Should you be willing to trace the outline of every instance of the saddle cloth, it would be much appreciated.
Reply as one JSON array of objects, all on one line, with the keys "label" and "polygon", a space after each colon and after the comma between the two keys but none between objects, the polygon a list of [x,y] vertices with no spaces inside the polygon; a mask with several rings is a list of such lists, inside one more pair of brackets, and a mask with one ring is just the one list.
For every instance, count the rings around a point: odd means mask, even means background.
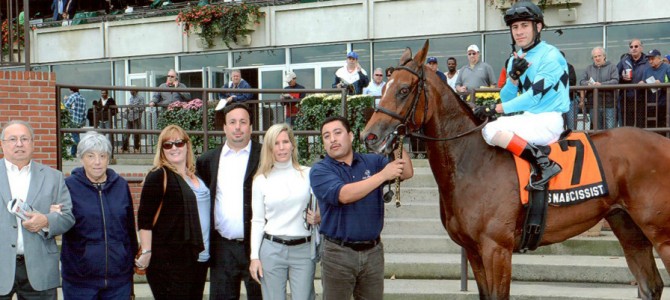
[{"label": "saddle cloth", "polygon": [[[548,189],[549,205],[562,206],[577,204],[590,199],[608,195],[608,188],[597,151],[593,146],[589,136],[581,132],[573,132],[564,139],[545,147],[544,152],[550,148],[549,158],[557,163],[562,167],[562,171],[548,182]],[[525,188],[529,183],[531,168],[528,162],[514,155],[517,171],[521,203],[527,205],[529,194]]]}]

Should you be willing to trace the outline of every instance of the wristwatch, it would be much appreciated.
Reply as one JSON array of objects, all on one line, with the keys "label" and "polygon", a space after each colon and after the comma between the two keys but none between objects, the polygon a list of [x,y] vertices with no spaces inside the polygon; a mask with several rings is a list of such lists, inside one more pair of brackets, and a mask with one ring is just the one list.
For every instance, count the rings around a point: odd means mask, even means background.
[{"label": "wristwatch", "polygon": [[151,250],[142,250],[141,253],[141,255],[148,254],[146,253],[151,253]]}]

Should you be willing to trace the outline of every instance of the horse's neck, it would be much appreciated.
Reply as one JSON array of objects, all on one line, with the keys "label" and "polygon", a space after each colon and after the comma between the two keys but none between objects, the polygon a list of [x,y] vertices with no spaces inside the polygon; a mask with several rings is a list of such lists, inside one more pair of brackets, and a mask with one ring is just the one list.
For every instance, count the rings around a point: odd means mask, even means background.
[{"label": "horse's neck", "polygon": [[[454,179],[473,175],[474,171],[489,164],[497,154],[495,148],[487,145],[484,140],[479,129],[460,138],[444,142],[427,142],[426,147],[428,158],[436,178],[440,184],[441,193],[451,200],[453,189],[458,188],[459,181]],[[477,125],[471,119],[469,113],[463,110],[470,108],[460,104],[456,94],[445,85],[438,87],[439,95],[443,95],[440,99],[436,99],[432,116],[425,125],[424,130],[427,136],[442,138],[454,136],[474,129]]]}]

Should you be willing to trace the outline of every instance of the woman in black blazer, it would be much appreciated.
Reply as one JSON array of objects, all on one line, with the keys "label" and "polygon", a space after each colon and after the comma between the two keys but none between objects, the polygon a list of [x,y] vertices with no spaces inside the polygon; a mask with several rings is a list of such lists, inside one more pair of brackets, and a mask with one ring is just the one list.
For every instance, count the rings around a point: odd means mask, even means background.
[{"label": "woman in black blazer", "polygon": [[209,258],[210,195],[207,186],[195,174],[194,158],[190,139],[183,129],[175,125],[170,125],[161,131],[152,170],[146,176],[141,194],[138,216],[140,243],[143,250],[141,255],[136,261],[137,268],[147,268],[147,279],[155,299],[202,299]]}]

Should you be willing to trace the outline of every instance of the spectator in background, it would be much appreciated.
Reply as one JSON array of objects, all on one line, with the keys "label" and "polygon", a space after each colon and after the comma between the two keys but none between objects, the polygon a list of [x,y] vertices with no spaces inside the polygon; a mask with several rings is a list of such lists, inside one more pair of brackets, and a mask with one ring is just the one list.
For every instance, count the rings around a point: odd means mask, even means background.
[{"label": "spectator in background", "polygon": [[[70,117],[70,128],[81,128],[85,125],[86,119],[85,120],[86,106],[86,99],[80,95],[78,88],[69,88],[72,93],[65,101],[64,104],[69,113]],[[71,133],[74,143],[71,149],[71,154],[73,157],[76,156],[77,146],[80,140],[80,133]]]},{"label": "spectator in background", "polygon": [[[141,121],[144,110],[145,98],[137,93],[139,92],[135,90],[130,92],[131,96],[128,100],[128,105],[130,105],[124,117],[127,120],[126,129],[141,129]],[[133,144],[135,153],[140,153],[140,134],[135,133],[133,136]],[[126,154],[129,150],[129,140],[130,134],[124,134],[123,137],[122,151]]]},{"label": "spectator in background", "polygon": [[[646,55],[643,55],[643,43],[638,39],[632,39],[629,44],[629,53],[625,54],[617,65],[617,69],[620,76],[619,84],[635,84],[646,79],[643,76],[646,69],[650,67]],[[646,108],[644,98],[644,91],[632,88],[622,90],[619,105],[619,111],[623,111],[622,126],[634,126],[642,128],[646,127],[645,120]]]},{"label": "spectator in background", "polygon": [[435,72],[442,81],[446,83],[447,82],[447,78],[444,73],[439,70],[439,68],[438,61],[436,57],[429,57],[426,62],[426,66],[431,70]]},{"label": "spectator in background", "polygon": [[[299,102],[290,102],[284,104],[285,108],[285,122],[293,126],[296,118],[299,112]],[[285,75],[284,80],[287,85],[284,89],[288,90],[292,90],[305,89],[305,87],[297,83],[297,77],[295,73],[290,71]],[[286,100],[297,99],[301,99],[305,97],[305,93],[303,92],[294,91],[281,96]]]},{"label": "spectator in background", "polygon": [[[241,70],[232,70],[230,74],[231,79],[232,80],[222,86],[222,88],[227,89],[250,89],[251,87],[249,83],[241,77]],[[229,92],[219,94],[219,99],[225,99],[227,103],[237,102],[238,103],[244,102],[252,99],[254,94],[250,93]]]},{"label": "spectator in background", "polygon": [[67,0],[53,0],[52,3],[51,8],[53,12],[53,16],[52,20],[55,21],[61,20],[63,15]]},{"label": "spectator in background", "polygon": [[67,20],[71,20],[75,17],[77,5],[77,0],[67,0],[67,4],[65,6],[63,13],[62,18]]},{"label": "spectator in background", "polygon": [[[177,101],[186,102],[191,101],[191,96],[189,92],[157,92],[153,94],[151,102],[148,104],[152,107],[157,106],[166,107],[173,102]],[[185,84],[179,82],[179,77],[177,73],[174,69],[170,69],[167,74],[166,82],[160,85],[159,88],[188,88]]]},{"label": "spectator in background", "polygon": [[258,168],[261,146],[258,142],[251,140],[252,124],[252,112],[244,103],[233,103],[224,108],[224,122],[223,129],[227,137],[224,144],[202,154],[198,159],[196,165],[197,172],[210,189],[213,213],[211,241],[210,299],[239,299],[241,281],[245,284],[247,299],[252,300],[263,299],[260,285],[251,278],[249,271],[252,209],[251,205],[253,176]]},{"label": "spectator in background", "polygon": [[[616,99],[615,95],[616,91],[612,90],[598,90],[599,99],[593,99],[593,92],[589,91],[585,94],[584,91],[580,91],[579,107],[588,107],[590,111],[591,123],[595,122],[595,115],[598,114],[598,120],[597,129],[607,129],[616,127]],[[604,48],[600,47],[594,47],[591,52],[592,58],[594,63],[586,68],[580,80],[579,84],[583,86],[596,86],[617,84],[619,81],[618,71],[615,65],[606,60],[606,52]],[[596,112],[593,103],[598,101],[598,109]]]},{"label": "spectator in background", "polygon": [[496,83],[492,67],[486,63],[480,61],[480,52],[478,46],[473,44],[467,47],[467,53],[469,64],[460,69],[460,73],[456,82],[456,88],[457,92],[464,93],[470,92],[474,89],[482,87],[494,87]]},{"label": "spectator in background", "polygon": [[385,69],[385,72],[387,80],[389,80],[391,76],[395,69],[393,68],[395,67],[389,67]]},{"label": "spectator in background", "polygon": [[[570,95],[570,104],[569,111],[563,115],[565,115],[565,119],[566,127],[570,129],[575,129],[575,121],[577,112],[578,104],[580,98],[579,93],[571,91],[569,95]],[[577,84],[576,73],[573,65],[569,63],[566,58],[568,69],[568,82],[570,87],[575,87]],[[565,53],[562,51],[560,51],[561,55],[565,58]],[[585,114],[588,112],[584,111],[583,113]]]},{"label": "spectator in background", "polygon": [[116,106],[115,100],[108,96],[108,90],[101,90],[101,98],[93,101],[94,110],[96,114],[96,118],[98,121],[98,128],[105,129],[113,128],[111,123],[118,110],[117,108],[111,106]]},{"label": "spectator in background", "polygon": [[324,147],[327,154],[325,158],[314,165],[310,172],[310,182],[321,213],[321,232],[324,237],[321,262],[323,293],[323,299],[351,299],[354,294],[356,299],[383,299],[384,287],[384,250],[380,239],[380,235],[384,222],[384,204],[382,188],[385,182],[396,178],[407,179],[413,176],[412,163],[407,152],[403,149],[402,158],[390,162],[386,157],[376,154],[363,154],[354,152],[352,146],[354,135],[346,118],[337,116],[328,118],[322,123],[320,131]]},{"label": "spectator in background", "polygon": [[331,88],[346,88],[349,95],[357,95],[362,94],[363,90],[369,83],[369,79],[365,70],[360,65],[358,61],[359,56],[356,52],[352,51],[347,54],[346,65],[338,69],[335,74],[335,80]]},{"label": "spectator in background", "polygon": [[61,256],[63,285],[63,295],[65,299],[130,299],[133,275],[134,256],[138,249],[133,201],[127,181],[108,166],[112,153],[112,146],[105,136],[95,132],[85,133],[78,146],[77,156],[80,160],[82,167],[75,168],[65,181],[71,196],[76,225],[63,235]]},{"label": "spectator in background", "polygon": [[498,78],[497,86],[498,88],[502,88],[506,82],[507,78],[507,66],[509,62],[509,60],[513,57],[509,56],[505,61]]},{"label": "spectator in background", "polygon": [[663,57],[663,63],[668,64],[670,64],[670,55],[667,55]]},{"label": "spectator in background", "polygon": [[195,175],[194,155],[190,138],[182,128],[176,125],[169,125],[160,132],[153,167],[146,177],[143,184],[138,212],[138,221],[139,235],[142,252],[135,262],[138,268],[147,269],[146,276],[155,300],[178,299],[202,299],[204,290],[210,254],[209,249],[209,235],[211,206],[209,190],[204,182]]},{"label": "spectator in background", "polygon": [[[0,161],[0,190],[3,194],[3,206],[0,210],[0,227],[2,231],[0,258],[2,265],[0,273],[0,299],[12,299],[16,293],[18,299],[57,299],[57,289],[60,283],[58,246],[55,237],[68,231],[75,223],[70,195],[61,172],[32,160],[34,152],[35,135],[31,126],[25,121],[13,120],[5,123],[0,135],[3,157]],[[34,210],[25,214],[29,218],[24,221],[5,208],[10,199],[21,199]]]},{"label": "spectator in background", "polygon": [[363,89],[363,94],[370,95],[375,97],[375,105],[377,105],[382,94],[382,90],[386,82],[383,80],[384,76],[382,68],[376,68],[373,73],[373,80],[368,85],[368,86]]},{"label": "spectator in background", "polygon": [[311,196],[309,176],[310,168],[299,165],[297,145],[294,134],[289,125],[280,123],[270,127],[264,137],[259,166],[254,178],[252,188],[252,208],[253,214],[251,232],[250,274],[261,286],[263,299],[286,299],[286,281],[290,282],[291,299],[311,300],[315,298],[314,280],[315,264],[311,255],[311,231],[303,214],[308,208]]},{"label": "spectator in background", "polygon": [[456,83],[458,79],[460,72],[457,67],[457,62],[456,58],[450,56],[447,60],[447,65],[448,71],[445,75],[447,79],[446,80],[447,83],[455,92],[456,88]]},{"label": "spectator in background", "polygon": [[[655,49],[650,51],[646,55],[648,60],[649,66],[643,73],[643,79],[638,83],[667,83],[670,77],[670,65],[662,63],[662,56],[659,50]],[[659,89],[647,89],[646,94],[646,102],[650,104],[656,103],[655,111],[650,111],[648,115],[657,119],[656,126],[651,125],[649,119],[647,122],[647,127],[666,127],[666,88],[661,88]],[[648,109],[655,109],[652,107],[648,107]]]}]

